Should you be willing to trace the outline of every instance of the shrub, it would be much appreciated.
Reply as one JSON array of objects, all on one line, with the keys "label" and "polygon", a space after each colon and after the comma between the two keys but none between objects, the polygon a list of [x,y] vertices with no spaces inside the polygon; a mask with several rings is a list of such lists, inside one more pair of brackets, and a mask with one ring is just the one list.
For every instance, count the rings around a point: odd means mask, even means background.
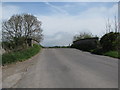
[{"label": "shrub", "polygon": [[115,47],[117,51],[119,51],[120,53],[120,34],[116,39],[114,44],[117,46]]},{"label": "shrub", "polygon": [[101,55],[105,52],[102,48],[97,48],[93,50],[92,49],[91,53]]},{"label": "shrub", "polygon": [[98,38],[86,38],[88,39],[83,39],[76,41],[74,41],[71,47],[74,48],[79,49],[85,51],[89,51],[94,49],[97,48],[98,42]]},{"label": "shrub", "polygon": [[106,34],[101,38],[100,43],[101,44],[103,49],[107,51],[114,50],[116,49],[117,44],[115,43],[117,38],[120,34],[120,33],[116,33],[112,32]]}]

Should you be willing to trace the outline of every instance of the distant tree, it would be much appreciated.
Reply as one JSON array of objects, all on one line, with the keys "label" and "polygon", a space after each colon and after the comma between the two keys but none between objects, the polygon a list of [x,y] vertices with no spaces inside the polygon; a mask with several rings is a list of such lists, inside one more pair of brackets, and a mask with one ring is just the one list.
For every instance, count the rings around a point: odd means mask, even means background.
[{"label": "distant tree", "polygon": [[83,32],[85,33],[81,33],[77,35],[76,34],[73,38],[73,41],[76,41],[81,39],[92,38],[93,37],[92,33],[87,33]]},{"label": "distant tree", "polygon": [[[8,48],[8,46],[12,48],[11,49],[15,48],[19,48],[17,47],[24,45],[22,46],[27,46],[27,39],[29,39],[30,38],[35,40],[39,42],[42,40],[42,32],[41,25],[41,21],[38,20],[35,16],[28,14],[24,14],[20,15],[13,15],[9,20],[5,21],[2,22],[2,35],[3,47],[7,47],[5,46],[6,44]],[[7,41],[7,45],[6,43]]]}]

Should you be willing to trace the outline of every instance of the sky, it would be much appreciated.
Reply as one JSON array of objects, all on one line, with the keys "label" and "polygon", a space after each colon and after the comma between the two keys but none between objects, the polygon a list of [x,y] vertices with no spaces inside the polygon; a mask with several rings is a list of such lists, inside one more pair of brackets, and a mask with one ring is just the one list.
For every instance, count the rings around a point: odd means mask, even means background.
[{"label": "sky", "polygon": [[44,46],[58,46],[67,45],[71,44],[73,40],[73,36],[82,32],[93,33],[91,34],[96,35],[100,37],[104,34],[105,34],[105,29],[106,21],[109,17],[111,23],[113,23],[114,18],[115,14],[117,16],[118,11],[118,7],[117,2],[3,2],[2,5],[2,20],[8,20],[12,15],[16,14],[20,14],[27,13],[32,14],[38,18],[42,23],[41,29],[42,28],[43,30],[44,40],[40,43]]}]

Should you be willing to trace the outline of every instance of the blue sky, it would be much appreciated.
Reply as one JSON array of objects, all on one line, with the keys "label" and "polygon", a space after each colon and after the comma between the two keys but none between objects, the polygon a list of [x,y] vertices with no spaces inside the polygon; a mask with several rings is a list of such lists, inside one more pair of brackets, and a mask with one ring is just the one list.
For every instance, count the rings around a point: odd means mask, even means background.
[{"label": "blue sky", "polygon": [[44,37],[44,41],[43,39],[42,45],[48,46],[59,45],[68,45],[72,43],[73,37],[75,35],[81,32],[90,32],[94,34],[95,35],[101,36],[102,35],[105,33],[105,26],[106,20],[108,17],[111,21],[111,23],[114,21],[112,21],[115,15],[117,15],[117,3],[115,2],[4,2],[2,5],[3,16],[3,20],[9,19],[13,14],[17,14],[28,13],[35,15],[41,22],[42,20],[42,25]]},{"label": "blue sky", "polygon": [[[80,13],[78,12],[82,12],[88,9],[88,8],[101,7],[107,7],[109,8],[113,6],[116,2],[110,2],[112,3],[108,2],[90,2],[88,3],[84,2],[78,3],[80,2],[49,2],[49,4],[50,4],[65,10],[71,15],[75,15]],[[3,6],[7,6],[11,5],[16,6],[21,8],[22,11],[23,9],[22,13],[27,13],[25,12],[35,14],[47,15],[50,15],[54,13],[55,13],[48,4],[45,4],[48,2],[7,2],[2,4]]]}]

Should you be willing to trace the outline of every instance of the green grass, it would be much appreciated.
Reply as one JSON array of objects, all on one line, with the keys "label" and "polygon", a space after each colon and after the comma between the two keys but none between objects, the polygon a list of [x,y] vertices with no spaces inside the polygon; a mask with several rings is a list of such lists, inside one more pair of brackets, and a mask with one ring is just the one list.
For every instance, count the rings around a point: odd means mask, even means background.
[{"label": "green grass", "polygon": [[116,58],[120,58],[120,53],[119,55],[118,51],[110,51],[103,54],[106,56],[108,56]]},{"label": "green grass", "polygon": [[40,51],[41,47],[40,45],[35,45],[37,44],[33,45],[34,46],[27,49],[20,51],[16,52],[6,53],[2,55],[2,65],[8,64],[11,63],[19,61],[23,61],[27,59],[28,59],[36,54]]}]

